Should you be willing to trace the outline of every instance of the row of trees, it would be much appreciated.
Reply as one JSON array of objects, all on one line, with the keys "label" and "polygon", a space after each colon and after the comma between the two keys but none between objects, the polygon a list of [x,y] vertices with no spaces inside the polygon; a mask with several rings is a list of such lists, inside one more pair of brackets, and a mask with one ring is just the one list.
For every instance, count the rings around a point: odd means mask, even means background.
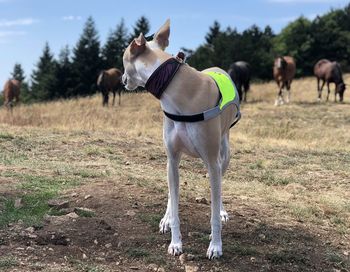
[{"label": "row of trees", "polygon": [[[255,25],[241,32],[229,27],[223,30],[216,20],[205,37],[204,43],[194,50],[183,48],[188,57],[188,63],[198,69],[202,69],[212,66],[217,66],[227,69],[233,61],[244,60],[251,64],[253,77],[260,80],[267,80],[272,78],[272,66],[274,58],[279,55],[292,55],[297,61],[297,76],[303,76],[312,74],[312,67],[321,57],[339,61],[346,71],[350,71],[350,4],[343,9],[332,10],[323,16],[318,16],[312,21],[303,16],[288,24],[277,36],[272,30],[270,26],[261,29]],[[68,46],[64,47],[59,54],[56,61],[47,42],[44,48],[43,52],[30,78],[30,84],[24,81],[24,74],[20,65],[16,63],[12,76],[23,81],[22,94],[22,102],[41,101],[87,95],[93,94],[96,90],[96,79],[99,72],[103,69],[113,67],[122,68],[122,59],[123,51],[132,38],[142,33],[147,34],[150,28],[149,21],[143,15],[136,23],[130,34],[123,20],[109,33],[106,43],[102,47],[99,40],[99,36],[93,18],[89,16],[82,33],[76,45],[71,52]]]},{"label": "row of trees", "polygon": [[89,17],[86,22],[82,33],[76,45],[71,52],[67,45],[61,50],[56,60],[47,42],[45,45],[43,51],[30,78],[30,84],[25,79],[24,71],[19,63],[16,63],[11,76],[22,82],[22,91],[21,98],[24,103],[40,101],[45,101],[63,98],[90,95],[96,92],[96,82],[99,72],[103,69],[114,67],[122,68],[122,59],[123,51],[131,39],[141,33],[148,33],[150,28],[149,20],[143,16],[137,21],[131,33],[129,34],[123,19],[119,23],[114,30],[109,32],[105,45],[101,46],[98,33],[93,18]]},{"label": "row of trees", "polygon": [[350,71],[350,3],[345,8],[341,9],[333,10],[322,16],[318,16],[314,19],[310,20],[302,16],[287,25],[278,35],[274,34],[271,28],[267,26],[263,30],[254,25],[240,34],[237,30],[229,27],[222,31],[219,22],[214,22],[205,38],[205,42],[194,51],[185,49],[190,57],[188,61],[190,65],[203,69],[210,66],[217,66],[227,69],[232,62],[242,60],[249,62],[251,64],[253,75],[256,79],[262,79],[264,80],[272,78],[272,67],[274,58],[281,55],[291,55],[296,59],[297,67],[297,76],[304,76],[312,74],[314,65],[319,59],[324,58],[340,62],[345,71]]}]

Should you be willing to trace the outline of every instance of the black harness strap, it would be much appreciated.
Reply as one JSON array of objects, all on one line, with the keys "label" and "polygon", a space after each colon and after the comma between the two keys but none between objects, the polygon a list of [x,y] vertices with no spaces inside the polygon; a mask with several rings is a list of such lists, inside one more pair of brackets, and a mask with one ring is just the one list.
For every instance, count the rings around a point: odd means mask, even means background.
[{"label": "black harness strap", "polygon": [[165,111],[163,111],[166,116],[170,119],[174,121],[183,122],[196,122],[203,121],[204,119],[204,114],[202,113],[191,115],[177,115],[169,113]]}]

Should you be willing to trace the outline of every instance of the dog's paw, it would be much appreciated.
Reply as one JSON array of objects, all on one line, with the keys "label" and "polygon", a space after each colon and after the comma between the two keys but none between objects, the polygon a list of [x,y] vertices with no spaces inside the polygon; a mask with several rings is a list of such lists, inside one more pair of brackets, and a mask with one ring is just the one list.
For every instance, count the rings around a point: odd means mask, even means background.
[{"label": "dog's paw", "polygon": [[223,223],[227,223],[229,221],[229,217],[227,212],[225,210],[221,210],[220,213],[221,220]]},{"label": "dog's paw", "polygon": [[159,232],[162,234],[164,234],[170,231],[170,223],[169,223],[170,221],[168,216],[166,214],[161,220],[159,224]]},{"label": "dog's paw", "polygon": [[168,248],[168,252],[170,255],[177,256],[181,254],[182,252],[182,243],[171,243]]},{"label": "dog's paw", "polygon": [[222,257],[222,248],[221,244],[215,244],[212,242],[211,242],[207,251],[207,258],[210,259],[216,259],[220,257],[221,255]]}]

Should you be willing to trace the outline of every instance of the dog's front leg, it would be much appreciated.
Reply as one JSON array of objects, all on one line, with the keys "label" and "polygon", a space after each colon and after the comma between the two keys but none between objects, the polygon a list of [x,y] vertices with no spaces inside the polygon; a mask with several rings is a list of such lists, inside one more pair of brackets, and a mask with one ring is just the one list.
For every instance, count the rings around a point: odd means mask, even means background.
[{"label": "dog's front leg", "polygon": [[222,248],[221,229],[222,225],[221,224],[221,220],[220,213],[222,204],[221,195],[221,165],[217,159],[216,161],[209,163],[208,167],[210,179],[211,189],[211,241],[207,252],[207,256],[209,259],[218,258],[222,255]]},{"label": "dog's front leg", "polygon": [[168,212],[168,221],[170,225],[171,231],[171,242],[168,248],[168,253],[172,255],[180,255],[182,252],[182,244],[181,237],[179,216],[178,212],[179,198],[179,170],[178,168],[179,164],[180,156],[173,156],[168,154],[167,170],[168,176],[169,198],[167,210],[165,217]]}]

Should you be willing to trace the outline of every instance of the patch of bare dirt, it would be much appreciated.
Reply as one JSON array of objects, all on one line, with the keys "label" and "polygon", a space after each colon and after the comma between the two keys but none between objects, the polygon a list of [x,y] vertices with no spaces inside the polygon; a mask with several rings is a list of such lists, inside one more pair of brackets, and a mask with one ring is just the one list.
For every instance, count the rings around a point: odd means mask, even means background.
[{"label": "patch of bare dirt", "polygon": [[[67,192],[64,198],[69,200],[70,206],[65,215],[47,217],[43,225],[29,229],[17,223],[1,231],[0,256],[5,256],[10,252],[21,264],[12,271],[38,271],[38,264],[51,265],[67,271],[74,271],[79,263],[90,263],[103,266],[106,271],[164,271],[185,271],[185,267],[191,265],[202,271],[348,271],[345,264],[337,262],[335,252],[341,252],[325,241],[322,230],[311,230],[298,223],[277,223],[269,221],[269,211],[247,206],[239,199],[225,200],[236,208],[230,211],[230,221],[223,228],[223,243],[224,257],[219,260],[209,261],[204,257],[209,240],[210,206],[190,200],[182,203],[180,211],[184,248],[184,252],[191,255],[191,260],[186,261],[167,255],[167,247],[170,240],[169,235],[159,235],[157,225],[165,209],[166,194],[132,184],[122,186],[108,182],[100,182],[86,185]],[[92,210],[94,215],[86,217],[77,215],[73,210],[77,207],[84,207]]]}]

